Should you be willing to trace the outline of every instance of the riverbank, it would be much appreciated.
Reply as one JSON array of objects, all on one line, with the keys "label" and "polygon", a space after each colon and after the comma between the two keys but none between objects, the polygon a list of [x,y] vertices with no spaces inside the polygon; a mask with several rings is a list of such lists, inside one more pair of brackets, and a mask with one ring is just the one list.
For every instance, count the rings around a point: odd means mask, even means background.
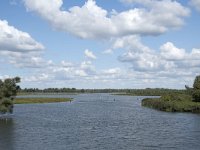
[{"label": "riverbank", "polygon": [[51,103],[66,102],[70,102],[73,100],[70,98],[17,98],[14,100],[14,104],[27,104],[42,103]]},{"label": "riverbank", "polygon": [[200,102],[194,102],[192,101],[192,97],[188,95],[184,95],[184,94],[182,95],[167,95],[163,96],[160,98],[147,98],[142,100],[142,106],[151,108],[156,109],[161,111],[172,112],[185,112],[200,113]]}]

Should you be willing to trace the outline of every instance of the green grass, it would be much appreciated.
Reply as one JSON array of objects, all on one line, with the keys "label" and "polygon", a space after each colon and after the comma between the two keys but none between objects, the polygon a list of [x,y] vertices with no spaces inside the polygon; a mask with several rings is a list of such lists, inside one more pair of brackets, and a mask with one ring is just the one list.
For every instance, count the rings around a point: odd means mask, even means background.
[{"label": "green grass", "polygon": [[64,102],[68,102],[73,100],[70,98],[17,98],[14,100],[14,104],[27,104],[42,103],[53,103]]},{"label": "green grass", "polygon": [[200,113],[200,102],[194,102],[192,101],[192,97],[188,95],[181,94],[175,95],[169,94],[171,95],[167,95],[160,97],[162,98],[147,98],[142,100],[142,106],[143,106],[159,110],[169,112],[185,112]]}]

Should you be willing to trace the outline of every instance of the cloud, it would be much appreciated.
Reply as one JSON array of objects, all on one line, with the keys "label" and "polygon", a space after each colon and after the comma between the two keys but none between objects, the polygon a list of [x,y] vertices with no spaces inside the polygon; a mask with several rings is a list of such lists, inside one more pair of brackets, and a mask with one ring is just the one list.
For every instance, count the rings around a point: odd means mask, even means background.
[{"label": "cloud", "polygon": [[186,53],[184,49],[180,49],[174,46],[174,44],[170,42],[168,42],[166,43],[160,47],[161,51],[161,56],[166,59],[169,60],[182,60],[186,57]]},{"label": "cloud", "polygon": [[37,68],[44,67],[48,65],[52,65],[52,61],[50,60],[46,60],[42,58],[42,54],[44,51],[45,47],[40,43],[33,39],[28,33],[21,31],[10,25],[8,23],[6,20],[0,20],[0,58],[5,61],[3,62],[9,63],[17,67],[22,68]]},{"label": "cloud", "polygon": [[86,57],[87,58],[95,60],[96,58],[96,57],[93,53],[93,52],[87,49],[84,51],[84,53]]},{"label": "cloud", "polygon": [[200,12],[200,0],[190,0],[190,4],[193,6]]},{"label": "cloud", "polygon": [[104,54],[112,54],[113,52],[114,51],[110,48],[111,49],[107,49],[102,52]]},{"label": "cloud", "polygon": [[23,81],[26,82],[41,82],[39,83],[48,81],[52,78],[49,74],[41,73],[39,74],[38,74],[34,76],[34,75],[27,77],[23,78]]},{"label": "cloud", "polygon": [[92,75],[90,74],[95,74],[95,67],[93,66],[91,61],[83,61],[80,66],[80,70],[84,70],[86,73]]},{"label": "cloud", "polygon": [[[64,87],[89,88],[107,88],[117,88],[120,86],[121,88],[136,87],[134,88],[156,87],[160,87],[162,83],[162,87],[175,88],[173,87],[179,88],[184,87],[184,84],[191,84],[196,73],[200,71],[198,65],[200,66],[199,55],[200,57],[200,49],[194,49],[189,53],[185,51],[185,58],[182,60],[167,59],[161,56],[161,52],[150,51],[141,51],[137,50],[136,52],[132,51],[129,48],[129,51],[124,53],[121,57],[121,62],[125,62],[131,65],[131,67],[117,67],[105,68],[101,70],[97,70],[92,61],[87,61],[87,60],[77,63],[75,63],[64,60],[57,64],[55,63],[38,68],[32,73],[30,75],[22,76],[23,85],[30,85],[38,87],[38,84],[42,85],[42,87]],[[178,48],[172,43],[174,47]],[[166,44],[165,42],[161,47]],[[178,82],[179,84],[174,84]]]},{"label": "cloud", "polygon": [[74,64],[70,62],[66,61],[62,60],[64,61],[61,61],[61,66],[68,68],[69,66],[69,68],[74,66]]},{"label": "cloud", "polygon": [[155,51],[146,46],[142,44],[140,40],[141,40],[139,36],[125,36],[127,37],[117,38],[113,43],[113,44],[112,48],[117,49],[123,49],[127,51],[120,56],[119,57],[119,61],[122,62],[126,62],[131,63],[131,67],[135,70],[140,71],[150,71],[157,70],[161,69],[162,65],[161,65],[162,63],[158,56],[156,55]]},{"label": "cloud", "polygon": [[3,80],[8,78],[12,78],[8,75],[0,75],[0,79]]},{"label": "cloud", "polygon": [[12,26],[10,26],[6,20],[0,20],[0,51],[6,50],[5,51],[19,52],[23,52],[38,51],[44,50],[44,46],[40,43],[36,41],[27,33],[19,30]]},{"label": "cloud", "polygon": [[113,68],[105,70],[104,69],[103,73],[109,75],[118,74],[122,71],[121,70],[120,68]]},{"label": "cloud", "polygon": [[55,77],[55,79],[64,80],[77,80],[84,77],[85,78],[90,76],[94,76],[96,73],[95,67],[93,65],[91,61],[84,61],[78,64],[73,63],[71,62],[65,61],[61,61],[61,64],[56,65],[47,67],[44,69]]},{"label": "cloud", "polygon": [[5,60],[6,58],[6,62],[11,64],[15,66],[15,67],[22,68],[40,68],[45,67],[49,65],[51,65],[54,63],[50,60],[45,60],[45,59],[41,57],[40,53],[31,52],[25,53],[21,52],[5,51],[0,51],[0,57],[4,58]]},{"label": "cloud", "polygon": [[94,67],[91,62],[84,61],[80,63],[75,63],[64,61],[72,65],[63,65],[63,61],[60,63],[52,66],[48,66],[44,68],[38,68],[38,71],[33,74],[30,74],[30,76],[22,77],[23,85],[27,85],[25,87],[32,85],[31,87],[38,87],[38,83],[40,86],[40,88],[51,87],[64,87],[89,88],[104,88],[137,88],[156,87],[160,87],[162,84],[162,87],[175,88],[173,87],[179,88],[183,88],[185,84],[189,83],[193,80],[194,76],[194,72],[190,70],[187,71],[183,70],[171,70],[173,69],[162,71],[149,71],[143,72],[139,70],[135,70],[131,69],[115,67],[113,68],[108,68],[101,70],[93,70],[93,72],[88,71],[89,66],[93,66],[92,68],[95,69],[95,65]]},{"label": "cloud", "polygon": [[[200,55],[200,49],[193,49],[189,52],[188,53],[185,49],[176,47],[172,42],[167,42],[164,44],[160,46],[160,50],[154,50],[142,44],[139,38],[140,37],[136,37],[128,36],[129,37],[124,37],[116,40],[112,45],[116,45],[116,42],[122,43],[124,44],[121,44],[120,48],[124,48],[126,51],[119,57],[119,61],[124,62],[130,64],[132,69],[136,71],[143,72],[166,72],[171,71],[172,73],[175,69],[178,72],[186,71],[186,72],[190,70],[190,71],[194,72],[199,71],[198,67],[200,67]],[[129,44],[129,41],[133,42]]]},{"label": "cloud", "polygon": [[139,52],[137,51],[142,52],[140,51],[144,52],[148,52],[152,50],[149,47],[145,46],[140,42],[141,40],[140,36],[134,35],[131,36],[125,36],[120,38],[116,38],[113,43],[112,45],[112,49],[118,49],[122,48],[123,49],[125,48],[126,50],[130,50],[130,49],[135,52]]},{"label": "cloud", "polygon": [[44,1],[28,0],[24,0],[24,4],[28,11],[36,12],[38,14],[44,19],[48,21],[53,27],[59,30],[67,32],[79,37],[83,38],[96,39],[101,39],[115,37],[140,34],[138,35],[158,35],[163,33],[167,31],[172,28],[176,28],[181,27],[184,23],[183,18],[189,15],[189,9],[186,8],[179,3],[175,1],[170,0],[166,1],[153,1],[146,6],[142,8],[135,8],[120,12],[110,12],[98,6],[94,0],[90,0],[86,1],[82,7],[76,6],[72,7],[66,11],[62,9],[63,1],[61,0],[50,0]]}]

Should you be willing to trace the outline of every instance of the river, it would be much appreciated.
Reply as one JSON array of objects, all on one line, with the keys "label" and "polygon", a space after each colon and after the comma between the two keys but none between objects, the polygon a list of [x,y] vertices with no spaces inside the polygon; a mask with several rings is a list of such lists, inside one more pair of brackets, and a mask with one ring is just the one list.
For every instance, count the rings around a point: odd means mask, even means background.
[{"label": "river", "polygon": [[[0,150],[155,150],[159,149],[166,150],[170,149],[191,150],[200,150],[200,115],[187,113],[168,113],[146,108],[141,106],[141,99],[145,97],[122,96],[103,94],[81,94],[79,95],[70,95],[74,98],[73,102],[63,103],[36,104],[20,105],[15,105],[14,114],[10,116],[4,117],[0,117]],[[58,97],[68,97],[68,95],[61,95]]]}]

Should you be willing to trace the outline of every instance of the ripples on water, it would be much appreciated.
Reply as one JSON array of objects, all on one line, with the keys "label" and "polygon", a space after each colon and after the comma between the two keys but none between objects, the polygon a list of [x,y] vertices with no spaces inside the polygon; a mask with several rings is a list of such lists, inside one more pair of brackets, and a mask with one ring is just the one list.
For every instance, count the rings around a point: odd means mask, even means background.
[{"label": "ripples on water", "polygon": [[170,113],[162,112],[142,107],[140,105],[142,97],[120,96],[116,96],[105,94],[84,94],[82,95],[73,95],[74,99],[72,103],[35,104],[33,105],[16,105],[14,114],[6,119],[0,118],[0,150],[85,150],[130,150],[134,149],[139,150],[173,149],[188,150],[200,150],[200,115],[195,114],[177,113]]}]

